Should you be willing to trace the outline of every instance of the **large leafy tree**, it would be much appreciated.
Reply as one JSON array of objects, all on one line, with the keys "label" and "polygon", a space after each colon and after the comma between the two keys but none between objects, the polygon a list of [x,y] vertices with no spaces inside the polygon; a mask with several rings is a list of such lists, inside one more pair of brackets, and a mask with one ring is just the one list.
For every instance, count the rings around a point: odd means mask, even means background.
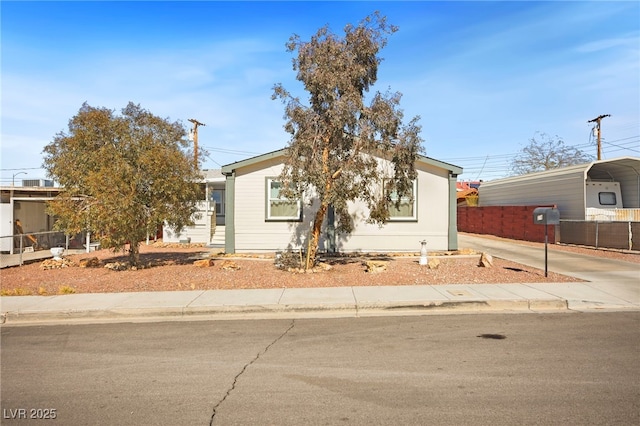
[{"label": "large leafy tree", "polygon": [[[387,24],[386,19],[377,12],[367,17],[356,26],[350,24],[345,27],[343,38],[333,33],[325,25],[309,41],[302,41],[298,35],[293,35],[287,44],[288,52],[298,52],[293,61],[293,68],[309,95],[308,104],[293,96],[279,83],[274,88],[273,99],[280,98],[285,105],[286,131],[291,134],[285,165],[281,174],[282,194],[289,198],[297,198],[312,192],[320,203],[312,225],[308,259],[315,261],[322,224],[330,207],[334,208],[337,221],[337,231],[347,233],[352,231],[354,223],[347,210],[348,202],[358,199],[364,200],[370,208],[369,222],[383,224],[389,217],[390,194],[398,194],[397,200],[412,193],[412,180],[416,178],[415,161],[421,149],[420,127],[416,116],[407,124],[402,124],[403,112],[399,107],[401,93],[377,92],[366,99],[367,93],[377,79],[377,71],[382,60],[377,53],[387,44],[387,35],[397,32],[397,27]],[[374,156],[388,160],[391,167],[385,173]]]},{"label": "large leafy tree", "polygon": [[537,132],[535,136],[529,140],[529,144],[524,147],[514,158],[511,163],[511,170],[514,175],[520,175],[534,172],[543,171],[574,165],[586,163],[594,160],[592,156],[574,147],[567,146],[559,136],[551,137],[545,133]]},{"label": "large leafy tree", "polygon": [[76,233],[86,230],[98,234],[102,246],[116,250],[127,247],[132,265],[139,265],[139,243],[157,229],[158,224],[166,222],[177,230],[191,223],[199,195],[197,166],[189,155],[185,129],[180,122],[169,122],[130,102],[119,116],[111,109],[91,107],[85,102],[76,116],[69,120],[68,132],[59,132],[44,149],[44,168],[65,190],[48,205],[49,212],[57,217],[56,227],[69,233]]}]

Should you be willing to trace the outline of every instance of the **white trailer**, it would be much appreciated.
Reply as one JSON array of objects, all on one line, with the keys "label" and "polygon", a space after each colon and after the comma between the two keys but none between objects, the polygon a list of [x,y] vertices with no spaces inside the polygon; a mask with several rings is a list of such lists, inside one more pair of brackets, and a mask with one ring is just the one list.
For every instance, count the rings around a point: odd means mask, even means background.
[{"label": "white trailer", "polygon": [[622,196],[619,182],[607,181],[587,181],[585,184],[586,204],[586,208],[599,208],[604,209],[623,208]]}]

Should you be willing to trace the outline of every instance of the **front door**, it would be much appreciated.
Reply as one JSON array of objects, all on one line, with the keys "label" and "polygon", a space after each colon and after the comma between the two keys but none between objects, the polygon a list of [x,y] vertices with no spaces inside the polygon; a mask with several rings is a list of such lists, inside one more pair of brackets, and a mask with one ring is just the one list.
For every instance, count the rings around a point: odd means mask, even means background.
[{"label": "front door", "polygon": [[225,189],[213,189],[211,193],[211,201],[213,201],[215,205],[216,221],[216,225],[225,225]]}]

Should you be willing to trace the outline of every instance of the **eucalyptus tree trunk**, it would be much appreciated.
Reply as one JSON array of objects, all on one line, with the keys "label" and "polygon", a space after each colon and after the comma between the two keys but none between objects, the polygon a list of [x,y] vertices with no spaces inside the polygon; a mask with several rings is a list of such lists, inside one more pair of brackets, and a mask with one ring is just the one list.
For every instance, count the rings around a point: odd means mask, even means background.
[{"label": "eucalyptus tree trunk", "polygon": [[131,265],[136,267],[140,266],[140,255],[139,244],[140,243],[136,242],[135,243],[131,242],[130,244],[129,251],[129,261]]},{"label": "eucalyptus tree trunk", "polygon": [[316,213],[315,218],[313,224],[311,235],[311,240],[309,246],[309,253],[307,257],[307,263],[304,268],[307,269],[311,266],[315,265],[317,258],[317,254],[319,243],[320,236],[321,232],[321,227],[325,216],[328,209],[327,205],[322,204]]}]

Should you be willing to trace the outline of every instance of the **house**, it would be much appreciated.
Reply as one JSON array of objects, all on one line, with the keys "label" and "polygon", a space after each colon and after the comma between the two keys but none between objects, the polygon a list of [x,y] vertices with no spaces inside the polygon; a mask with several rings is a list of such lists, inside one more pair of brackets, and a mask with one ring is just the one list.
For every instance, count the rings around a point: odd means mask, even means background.
[{"label": "house", "polygon": [[[310,235],[311,224],[318,206],[312,199],[292,201],[280,199],[278,195],[279,183],[277,179],[283,168],[286,154],[286,148],[223,166],[221,172],[225,177],[225,197],[224,214],[225,252],[230,253],[253,252],[270,252],[288,249],[303,248]],[[320,243],[320,250],[347,252],[415,252],[420,250],[420,240],[426,240],[429,250],[457,250],[456,197],[456,177],[462,173],[462,168],[420,155],[416,162],[417,179],[414,184],[414,197],[383,226],[366,223],[368,215],[366,203],[362,202],[351,203],[349,209],[355,223],[353,232],[348,235],[336,235],[333,231],[334,227],[331,219],[323,224],[323,233]],[[389,163],[385,160],[377,159],[382,168]]]},{"label": "house", "polygon": [[637,221],[638,209],[640,209],[640,157],[621,157],[615,159],[594,161],[594,162],[512,177],[482,183],[479,190],[479,206],[495,206],[518,205],[526,206],[539,205],[556,205],[560,213],[560,218],[566,220],[599,220],[617,215],[623,220]]}]

